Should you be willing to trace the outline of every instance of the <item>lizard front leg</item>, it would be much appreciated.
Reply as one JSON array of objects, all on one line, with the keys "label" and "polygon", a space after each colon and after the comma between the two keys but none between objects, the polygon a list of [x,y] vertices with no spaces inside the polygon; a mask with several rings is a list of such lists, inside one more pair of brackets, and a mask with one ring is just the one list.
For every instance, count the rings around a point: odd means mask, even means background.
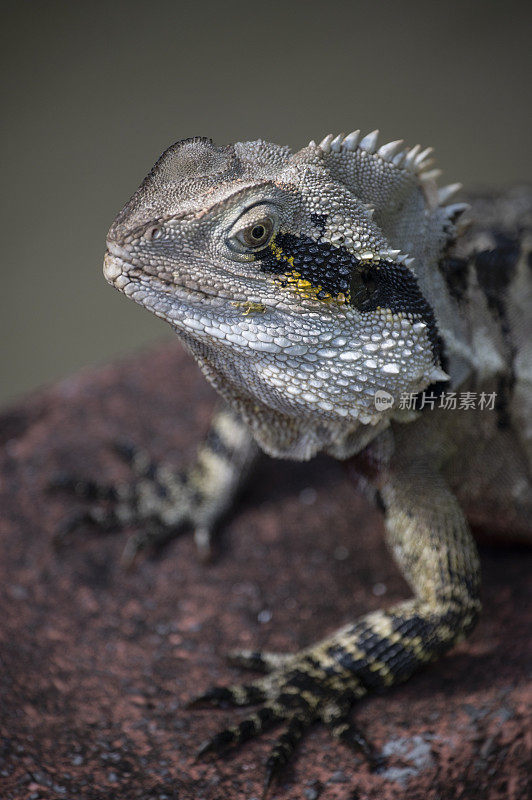
[{"label": "lizard front leg", "polygon": [[133,481],[116,486],[101,485],[96,482],[67,476],[54,483],[91,502],[86,510],[66,520],[57,538],[61,542],[73,529],[87,521],[105,529],[136,526],[140,529],[127,540],[122,560],[125,565],[130,564],[141,550],[158,547],[178,535],[185,526],[192,526],[199,554],[206,558],[210,553],[212,533],[218,521],[230,506],[235,495],[247,476],[259,450],[248,429],[232,411],[223,407],[214,417],[207,437],[199,449],[196,460],[187,471],[179,471],[167,465],[154,463],[145,451],[129,445],[117,445],[117,451],[130,465],[134,475]]},{"label": "lizard front leg", "polygon": [[426,462],[400,462],[387,468],[378,478],[378,486],[384,505],[387,540],[398,565],[413,589],[414,597],[386,609],[367,614],[314,646],[285,659],[249,653],[249,665],[269,671],[267,675],[244,686],[211,689],[194,702],[201,703],[244,705],[262,703],[260,710],[237,725],[219,733],[202,746],[201,754],[221,750],[250,738],[266,728],[282,721],[286,728],[275,744],[267,765],[266,785],[286,761],[308,725],[317,720],[325,722],[336,736],[346,743],[370,751],[347,716],[352,702],[372,691],[384,689],[405,680],[424,664],[436,658],[464,636],[473,627],[479,611],[479,564],[475,546],[460,508],[442,478]]}]

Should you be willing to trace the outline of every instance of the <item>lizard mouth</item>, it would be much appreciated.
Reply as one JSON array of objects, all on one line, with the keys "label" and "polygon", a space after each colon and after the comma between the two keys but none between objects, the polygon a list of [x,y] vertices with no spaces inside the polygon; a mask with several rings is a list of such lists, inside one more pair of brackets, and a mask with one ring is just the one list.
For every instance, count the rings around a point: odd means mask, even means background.
[{"label": "lizard mouth", "polygon": [[133,300],[174,325],[188,309],[199,310],[209,308],[230,316],[242,316],[242,310],[237,314],[237,308],[259,308],[277,311],[277,304],[272,304],[263,299],[259,286],[252,297],[247,285],[225,289],[218,284],[216,288],[208,286],[188,285],[179,281],[179,272],[162,274],[146,273],[142,267],[129,260],[127,251],[110,242],[104,257],[103,272],[106,279],[110,284]]},{"label": "lizard mouth", "polygon": [[[169,278],[145,273],[142,269],[124,258],[108,250],[104,258],[103,270],[106,280],[122,293],[155,315],[168,323],[179,333],[185,333],[195,338],[220,338],[220,332],[216,330],[221,323],[238,335],[244,314],[242,306],[250,307],[250,302],[243,297],[242,301],[235,301],[235,294],[224,295],[182,285]],[[274,309],[257,304],[256,308],[262,313],[275,313]]]},{"label": "lizard mouth", "polygon": [[[189,304],[210,302],[218,306],[224,299],[219,295],[198,288],[187,287],[172,280],[159,275],[146,274],[141,268],[108,250],[105,254],[103,269],[104,275],[107,281],[116,288],[142,305],[148,305],[145,301],[157,299],[161,302],[169,303],[173,300]],[[149,309],[152,310],[152,303],[150,303]]]}]

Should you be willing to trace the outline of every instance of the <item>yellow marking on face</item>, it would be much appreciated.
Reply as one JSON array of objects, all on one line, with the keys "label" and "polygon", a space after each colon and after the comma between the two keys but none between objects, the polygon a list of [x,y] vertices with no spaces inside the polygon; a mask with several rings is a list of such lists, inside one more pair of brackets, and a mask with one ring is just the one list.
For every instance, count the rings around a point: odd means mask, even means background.
[{"label": "yellow marking on face", "polygon": [[251,301],[245,301],[241,302],[235,301],[230,304],[236,308],[240,308],[245,309],[242,315],[247,316],[256,313],[264,313],[266,309],[266,306],[260,303],[255,303]]},{"label": "yellow marking on face", "polygon": [[[275,276],[276,282],[283,288],[288,284],[295,289],[306,299],[318,299],[320,302],[327,303],[335,302],[341,304],[347,304],[350,300],[350,293],[345,294],[341,292],[334,296],[324,290],[321,285],[313,286],[311,282],[306,279],[302,278],[301,274],[295,269],[294,258],[285,254],[280,246],[272,239],[268,246],[275,258],[281,263],[287,264],[292,268],[279,276]],[[320,293],[325,293],[320,297],[316,296]]]}]

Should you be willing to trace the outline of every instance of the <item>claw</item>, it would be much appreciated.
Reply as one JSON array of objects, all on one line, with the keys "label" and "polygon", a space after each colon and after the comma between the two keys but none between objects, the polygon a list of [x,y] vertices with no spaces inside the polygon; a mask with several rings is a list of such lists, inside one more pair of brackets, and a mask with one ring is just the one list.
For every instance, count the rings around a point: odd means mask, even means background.
[{"label": "claw", "polygon": [[234,726],[229,727],[221,731],[203,743],[195,756],[197,761],[208,753],[221,751],[242,744],[261,732],[275,724],[279,719],[279,714],[271,706],[266,706],[255,713],[250,715]]},{"label": "claw", "polygon": [[140,553],[143,548],[141,541],[143,537],[143,534],[134,534],[127,540],[120,557],[120,566],[124,571],[128,572],[132,571],[138,559]]},{"label": "claw", "polygon": [[261,800],[266,800],[270,790],[272,782],[275,776],[276,772],[273,767],[266,768],[265,780],[263,786],[263,790],[261,796]]},{"label": "claw", "polygon": [[212,562],[213,554],[211,530],[205,527],[197,527],[194,531],[194,539],[196,546],[199,559],[204,563]]},{"label": "claw", "polygon": [[233,737],[230,729],[225,729],[204,742],[200,747],[196,753],[195,760],[198,761],[206,755],[213,752],[219,752],[227,748],[231,744]]},{"label": "claw", "polygon": [[361,729],[345,717],[330,725],[331,733],[344,744],[353,750],[361,753],[367,762],[371,771],[376,771],[382,766],[383,758],[378,754]]},{"label": "claw", "polygon": [[200,746],[196,752],[194,756],[194,763],[198,762],[210,751],[211,739],[207,739]]},{"label": "claw", "polygon": [[145,529],[130,536],[123,550],[120,560],[120,564],[122,568],[128,571],[133,568],[138,559],[139,555],[147,551],[155,553],[171,540],[177,536],[179,526],[166,526],[154,517],[150,517],[142,521]]}]

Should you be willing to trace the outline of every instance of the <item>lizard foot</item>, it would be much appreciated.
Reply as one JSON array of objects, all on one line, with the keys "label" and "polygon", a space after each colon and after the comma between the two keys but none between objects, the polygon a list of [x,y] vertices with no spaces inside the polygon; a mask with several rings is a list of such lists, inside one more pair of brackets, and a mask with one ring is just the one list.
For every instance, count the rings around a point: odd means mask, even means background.
[{"label": "lizard foot", "polygon": [[309,727],[316,722],[324,722],[332,734],[346,745],[362,754],[373,770],[381,767],[382,760],[360,730],[349,718],[352,703],[367,692],[354,675],[347,676],[331,670],[324,664],[320,664],[319,655],[310,651],[292,656],[285,656],[278,654],[244,651],[229,656],[231,661],[242,666],[267,672],[266,676],[246,684],[212,688],[190,701],[189,708],[209,706],[242,706],[262,704],[256,712],[250,714],[237,724],[223,729],[202,744],[197,754],[197,758],[220,753],[237,746],[276,725],[284,724],[283,730],[275,741],[267,761],[263,798],[267,795],[270,786],[294,753],[298,743]]},{"label": "lizard foot", "polygon": [[86,524],[92,524],[105,532],[131,526],[138,526],[142,529],[128,537],[121,559],[121,564],[126,568],[131,567],[141,552],[158,549],[181,533],[186,526],[195,526],[195,537],[201,556],[205,558],[210,554],[211,528],[203,523],[201,498],[196,497],[194,485],[189,485],[188,476],[163,465],[157,465],[146,452],[129,444],[121,442],[112,445],[115,452],[129,464],[134,476],[132,481],[114,485],[102,484],[96,481],[63,474],[56,476],[48,488],[69,491],[88,503],[87,508],[71,515],[64,520],[54,538],[54,544],[58,547],[64,545],[75,530]]}]

